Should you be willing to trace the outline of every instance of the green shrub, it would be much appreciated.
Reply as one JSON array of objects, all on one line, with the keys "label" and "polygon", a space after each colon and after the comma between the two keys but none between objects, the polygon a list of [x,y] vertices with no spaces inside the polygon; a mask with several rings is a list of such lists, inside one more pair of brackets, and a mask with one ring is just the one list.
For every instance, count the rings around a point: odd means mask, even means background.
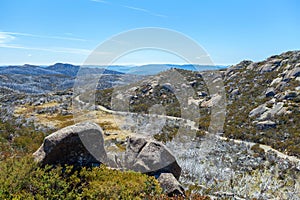
[{"label": "green shrub", "polygon": [[152,177],[131,171],[123,172],[115,170],[108,169],[104,167],[94,168],[92,170],[86,169],[81,170],[80,175],[87,183],[86,187],[83,188],[82,194],[84,198],[91,199],[140,199],[148,195],[155,196],[160,194],[161,190],[157,181],[154,177]]},{"label": "green shrub", "polygon": [[251,149],[251,150],[255,152],[255,153],[264,154],[264,150],[261,148],[259,144],[256,144],[252,146]]},{"label": "green shrub", "polygon": [[21,123],[16,123],[13,118],[10,122],[4,122],[0,121],[0,157],[0,161],[8,157],[19,155],[17,156],[23,156],[27,154],[28,153],[32,153],[37,150],[40,145],[41,145],[44,138],[45,134],[39,131],[35,131],[35,128],[33,124],[32,124],[25,126]]},{"label": "green shrub", "polygon": [[55,167],[47,166],[44,168],[40,168],[37,163],[35,163],[31,157],[26,156],[22,158],[11,158],[0,162],[0,199],[141,199],[147,196],[155,197],[161,194],[161,189],[156,179],[152,177],[140,173],[132,172],[123,172],[116,170],[109,169],[103,166],[89,169],[85,168],[79,169],[75,169],[71,166],[61,166]]}]

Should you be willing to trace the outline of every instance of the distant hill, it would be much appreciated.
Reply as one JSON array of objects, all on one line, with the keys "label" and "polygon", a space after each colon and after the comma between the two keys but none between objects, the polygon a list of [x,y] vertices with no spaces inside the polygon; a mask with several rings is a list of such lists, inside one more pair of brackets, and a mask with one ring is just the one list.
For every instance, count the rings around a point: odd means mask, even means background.
[{"label": "distant hill", "polygon": [[124,74],[147,75],[154,75],[160,73],[158,72],[166,71],[173,68],[180,69],[195,71],[216,70],[227,68],[229,66],[221,65],[198,65],[186,64],[182,65],[176,64],[150,64],[137,66],[127,65],[122,65],[100,66],[85,66],[81,67],[81,66],[64,63],[58,63],[48,66],[38,66],[26,64],[22,66],[4,66],[0,67],[0,74],[11,74],[44,75],[57,74],[69,76],[73,77],[77,75],[78,71],[81,70],[80,74]]},{"label": "distant hill", "polygon": [[109,66],[106,68],[115,71],[117,71],[129,74],[146,75],[154,75],[160,73],[158,72],[166,71],[173,68],[180,69],[195,71],[215,70],[224,69],[222,68],[226,68],[229,66],[217,65],[197,65],[187,64],[183,65],[175,64],[146,64],[148,65],[134,66],[123,66],[115,65]]},{"label": "distant hill", "polygon": [[56,75],[60,74],[59,72],[51,70],[51,69],[44,68],[37,66],[25,64],[26,65],[20,66],[10,66],[0,67],[0,74],[14,74],[31,75]]},{"label": "distant hill", "polygon": [[69,64],[57,63],[48,67],[45,68],[52,71],[53,71],[69,76],[76,76],[78,71],[81,68],[78,66],[73,65]]},{"label": "distant hill", "polygon": [[22,66],[4,66],[0,67],[0,88],[8,89],[12,90],[16,92],[22,92],[30,94],[41,94],[56,91],[69,89],[73,87],[76,76],[80,70],[80,75],[89,75],[93,76],[99,74],[106,75],[101,77],[98,87],[102,88],[106,88],[111,87],[116,82],[120,83],[125,82],[129,80],[135,80],[135,75],[127,75],[123,73],[107,69],[101,68],[96,68],[82,67],[69,64],[57,63],[50,66],[38,66],[30,65],[26,64]]},{"label": "distant hill", "polygon": [[49,66],[44,69],[47,69],[53,71],[69,76],[76,76],[79,70],[80,70],[80,74],[123,74],[123,72],[120,72],[116,70],[105,69],[100,67],[82,67],[75,65],[59,63],[56,63],[56,64]]},{"label": "distant hill", "polygon": [[9,74],[14,75],[12,74],[27,75],[63,75],[67,76],[74,77],[76,76],[79,70],[81,70],[81,74],[124,74],[121,72],[115,71],[107,69],[101,68],[96,68],[82,67],[70,64],[56,63],[56,64],[49,66],[45,67],[26,64],[22,66],[4,66],[0,67],[0,74]]}]

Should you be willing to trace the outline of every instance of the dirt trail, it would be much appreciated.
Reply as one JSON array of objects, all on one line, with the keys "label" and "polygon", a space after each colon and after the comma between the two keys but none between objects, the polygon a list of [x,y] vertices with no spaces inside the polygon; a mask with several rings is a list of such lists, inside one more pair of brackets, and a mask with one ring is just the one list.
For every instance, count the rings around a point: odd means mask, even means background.
[{"label": "dirt trail", "polygon": [[241,144],[241,143],[251,146],[258,144],[260,148],[262,148],[265,152],[270,151],[275,152],[277,156],[281,158],[290,160],[292,162],[300,162],[300,158],[299,160],[298,158],[294,156],[290,156],[283,153],[275,149],[274,149],[270,146],[262,144],[252,142],[242,141],[244,140],[231,139],[225,138],[227,137],[218,136],[219,139],[224,140],[229,140],[235,142],[233,143]]},{"label": "dirt trail", "polygon": [[[224,137],[220,136],[216,136],[220,139],[223,140],[229,140],[234,142],[235,143],[239,144],[243,143],[247,145],[252,146],[256,144],[258,144],[260,148],[262,148],[265,152],[270,151],[274,152],[278,157],[285,159],[287,159],[292,162],[299,163],[300,163],[300,159],[294,156],[290,156],[283,153],[275,149],[274,149],[270,146],[262,144],[252,142],[242,141],[244,140],[231,139]],[[160,115],[155,115],[155,117],[168,119],[173,120],[181,120],[185,121],[186,125],[190,126],[194,130],[198,128],[199,127],[195,127],[196,123],[190,120],[177,117]],[[107,108],[103,106],[99,105],[96,107],[101,111],[116,115],[128,115],[133,114],[135,113],[124,112],[114,111]],[[86,104],[86,103],[81,101],[79,98],[79,96],[75,97],[76,101]]]}]

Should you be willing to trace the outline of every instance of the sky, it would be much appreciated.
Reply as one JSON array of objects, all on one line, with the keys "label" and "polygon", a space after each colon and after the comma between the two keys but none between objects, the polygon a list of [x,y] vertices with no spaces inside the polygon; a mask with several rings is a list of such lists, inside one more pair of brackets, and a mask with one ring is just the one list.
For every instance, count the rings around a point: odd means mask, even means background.
[{"label": "sky", "polygon": [[[296,0],[193,0],[129,0],[15,0],[0,0],[0,65],[21,65],[25,63],[39,65],[49,65],[58,62],[77,64],[83,64],[90,53],[100,44],[114,35],[136,28],[151,27],[157,27],[171,29],[186,35],[196,41],[200,46],[204,48],[215,64],[222,65],[231,65],[246,59],[256,61],[262,60],[272,55],[281,53],[285,51],[300,49],[300,1]],[[133,54],[120,59],[118,64],[174,63],[180,63],[180,59],[173,55],[158,52],[146,51]]]}]

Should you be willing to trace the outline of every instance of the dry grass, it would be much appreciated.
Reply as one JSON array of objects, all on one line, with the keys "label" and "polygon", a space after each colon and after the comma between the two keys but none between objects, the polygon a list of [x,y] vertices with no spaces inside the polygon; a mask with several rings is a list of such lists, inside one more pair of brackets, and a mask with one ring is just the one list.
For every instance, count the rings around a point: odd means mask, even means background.
[{"label": "dry grass", "polygon": [[[35,112],[38,110],[47,107],[53,107],[59,104],[55,102],[50,102],[52,103],[47,103],[39,106],[23,105],[15,108],[15,112],[14,113],[16,117],[21,116],[21,115],[26,118],[33,117],[35,118],[35,122],[42,125],[57,129],[59,129],[75,124],[73,115],[62,115],[58,113],[51,114],[47,113],[39,114]],[[76,122],[91,120],[91,119],[100,126],[104,132],[114,133],[107,136],[104,135],[105,140],[113,140],[118,138],[122,140],[125,140],[127,136],[132,135],[130,131],[120,129],[120,125],[124,123],[124,120],[122,116],[113,115],[102,111],[92,111],[88,112],[84,112],[76,116]]]},{"label": "dry grass", "polygon": [[63,128],[67,126],[73,125],[74,123],[73,116],[71,115],[65,115],[65,116],[58,114],[51,115],[47,114],[36,114],[37,122],[43,125],[49,126],[54,126],[56,128]]}]

